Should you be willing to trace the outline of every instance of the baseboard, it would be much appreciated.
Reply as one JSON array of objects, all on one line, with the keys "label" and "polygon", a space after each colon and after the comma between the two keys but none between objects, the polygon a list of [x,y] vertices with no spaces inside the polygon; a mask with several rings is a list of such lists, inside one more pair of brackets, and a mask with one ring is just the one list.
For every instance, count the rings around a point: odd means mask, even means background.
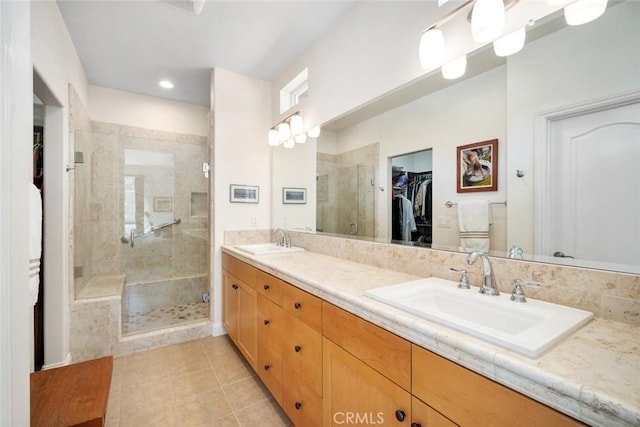
[{"label": "baseboard", "polygon": [[226,330],[223,328],[222,323],[213,323],[212,326],[212,336],[219,336],[227,334]]},{"label": "baseboard", "polygon": [[64,361],[47,365],[43,365],[42,370],[46,370],[69,365],[72,363],[72,357],[71,353],[68,353]]}]

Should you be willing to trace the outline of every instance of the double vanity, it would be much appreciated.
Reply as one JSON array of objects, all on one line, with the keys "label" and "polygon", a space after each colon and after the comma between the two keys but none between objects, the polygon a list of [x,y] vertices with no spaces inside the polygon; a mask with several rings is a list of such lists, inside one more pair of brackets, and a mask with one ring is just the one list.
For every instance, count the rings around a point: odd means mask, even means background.
[{"label": "double vanity", "polygon": [[270,244],[223,246],[223,323],[232,340],[295,425],[403,425],[420,426],[443,425],[640,425],[639,375],[640,363],[635,326],[593,317],[590,312],[529,299],[526,303],[511,300],[507,292],[497,296],[481,295],[473,285],[466,289],[458,283],[438,278],[424,278],[307,251]]}]

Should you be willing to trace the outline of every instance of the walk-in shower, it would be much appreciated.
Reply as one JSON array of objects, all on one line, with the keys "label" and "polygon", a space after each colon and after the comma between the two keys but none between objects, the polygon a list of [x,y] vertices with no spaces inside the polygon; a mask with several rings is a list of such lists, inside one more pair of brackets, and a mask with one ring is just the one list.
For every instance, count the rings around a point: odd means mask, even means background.
[{"label": "walk-in shower", "polygon": [[85,162],[75,169],[74,270],[75,298],[91,298],[121,292],[122,304],[122,335],[126,336],[208,319],[209,266],[209,180],[202,171],[209,157],[207,138],[94,122],[92,131],[75,131],[75,150],[82,152]]}]

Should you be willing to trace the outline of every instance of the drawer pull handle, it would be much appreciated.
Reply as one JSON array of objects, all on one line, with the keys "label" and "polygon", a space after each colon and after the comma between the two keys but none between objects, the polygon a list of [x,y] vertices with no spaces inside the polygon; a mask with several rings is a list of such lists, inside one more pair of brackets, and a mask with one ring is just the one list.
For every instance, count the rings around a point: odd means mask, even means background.
[{"label": "drawer pull handle", "polygon": [[406,416],[405,412],[401,410],[396,410],[395,413],[396,418],[399,422],[403,422],[405,420]]},{"label": "drawer pull handle", "polygon": [[268,365],[264,365],[264,370],[267,371],[270,369],[270,365],[266,364]]},{"label": "drawer pull handle", "polygon": [[301,350],[301,346],[297,345],[294,348],[295,352],[300,352]]},{"label": "drawer pull handle", "polygon": [[296,410],[300,410],[302,406],[302,403],[298,402],[295,402],[295,406]]},{"label": "drawer pull handle", "polygon": [[237,290],[238,289],[238,285],[236,284],[232,284],[232,288]]},{"label": "drawer pull handle", "polygon": [[268,325],[269,325],[270,321],[268,320],[264,320],[264,322],[263,322],[265,326]]},{"label": "drawer pull handle", "polygon": [[269,288],[270,288],[268,284],[266,284],[263,286],[264,290],[269,290]]},{"label": "drawer pull handle", "polygon": [[300,309],[302,304],[299,302],[295,302],[294,305],[295,309]]}]

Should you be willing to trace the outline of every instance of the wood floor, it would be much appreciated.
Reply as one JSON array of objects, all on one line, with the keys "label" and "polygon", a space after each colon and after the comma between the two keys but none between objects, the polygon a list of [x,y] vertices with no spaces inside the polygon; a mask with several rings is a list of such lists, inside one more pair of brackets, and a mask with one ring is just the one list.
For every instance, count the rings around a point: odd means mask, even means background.
[{"label": "wood floor", "polygon": [[245,362],[226,336],[205,338],[155,350],[114,358],[113,373],[106,418],[106,427],[123,426],[178,426],[182,427],[201,426],[262,426],[291,426],[290,422],[250,367]]}]

